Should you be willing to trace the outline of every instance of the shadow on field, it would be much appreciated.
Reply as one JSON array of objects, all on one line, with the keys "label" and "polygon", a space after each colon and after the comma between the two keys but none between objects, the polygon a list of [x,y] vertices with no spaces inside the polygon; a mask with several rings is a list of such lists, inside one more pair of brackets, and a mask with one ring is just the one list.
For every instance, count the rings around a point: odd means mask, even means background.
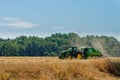
[{"label": "shadow on field", "polygon": [[107,62],[107,67],[108,65],[107,69],[109,72],[111,74],[115,76],[120,77],[120,62],[114,61],[112,61],[108,59]]},{"label": "shadow on field", "polygon": [[120,59],[118,58],[109,58],[111,59],[107,58],[103,58],[105,59],[92,59],[91,61],[92,65],[96,68],[101,72],[108,74],[112,75],[110,76],[119,77],[120,79]]}]

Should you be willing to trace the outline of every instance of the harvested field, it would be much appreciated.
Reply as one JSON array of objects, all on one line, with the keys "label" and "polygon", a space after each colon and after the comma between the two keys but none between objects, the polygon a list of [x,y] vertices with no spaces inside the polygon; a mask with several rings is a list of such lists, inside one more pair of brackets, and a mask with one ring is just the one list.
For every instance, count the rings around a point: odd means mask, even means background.
[{"label": "harvested field", "polygon": [[120,58],[94,58],[82,60],[73,59],[71,60],[64,59],[66,60],[61,60],[56,57],[0,57],[0,80],[120,80]]}]

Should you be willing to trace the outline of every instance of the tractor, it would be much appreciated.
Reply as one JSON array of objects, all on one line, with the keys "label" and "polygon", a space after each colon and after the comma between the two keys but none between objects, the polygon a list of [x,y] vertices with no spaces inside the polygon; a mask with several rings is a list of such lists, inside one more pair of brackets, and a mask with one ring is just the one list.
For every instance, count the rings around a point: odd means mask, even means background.
[{"label": "tractor", "polygon": [[62,51],[61,52],[58,57],[59,59],[63,59],[67,58],[70,59],[74,58],[81,59],[85,59],[89,57],[94,57],[95,56],[100,57],[104,55],[98,50],[94,48],[82,48],[78,50],[77,47],[70,47],[66,50]]}]

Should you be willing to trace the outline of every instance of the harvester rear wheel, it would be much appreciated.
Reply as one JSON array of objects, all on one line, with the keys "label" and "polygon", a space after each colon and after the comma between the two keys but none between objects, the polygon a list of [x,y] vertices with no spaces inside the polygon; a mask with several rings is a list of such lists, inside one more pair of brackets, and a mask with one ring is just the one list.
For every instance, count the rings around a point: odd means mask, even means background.
[{"label": "harvester rear wheel", "polygon": [[82,59],[82,56],[79,52],[77,55],[77,59]]}]

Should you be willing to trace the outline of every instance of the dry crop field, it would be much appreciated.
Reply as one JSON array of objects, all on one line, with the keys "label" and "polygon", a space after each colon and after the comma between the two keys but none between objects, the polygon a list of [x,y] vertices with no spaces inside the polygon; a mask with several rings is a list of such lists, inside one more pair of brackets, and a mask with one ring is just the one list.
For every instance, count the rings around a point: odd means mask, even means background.
[{"label": "dry crop field", "polygon": [[84,60],[80,60],[74,59],[70,60],[64,59],[65,60],[60,60],[56,57],[0,57],[0,80],[120,80],[120,58],[93,58]]}]

